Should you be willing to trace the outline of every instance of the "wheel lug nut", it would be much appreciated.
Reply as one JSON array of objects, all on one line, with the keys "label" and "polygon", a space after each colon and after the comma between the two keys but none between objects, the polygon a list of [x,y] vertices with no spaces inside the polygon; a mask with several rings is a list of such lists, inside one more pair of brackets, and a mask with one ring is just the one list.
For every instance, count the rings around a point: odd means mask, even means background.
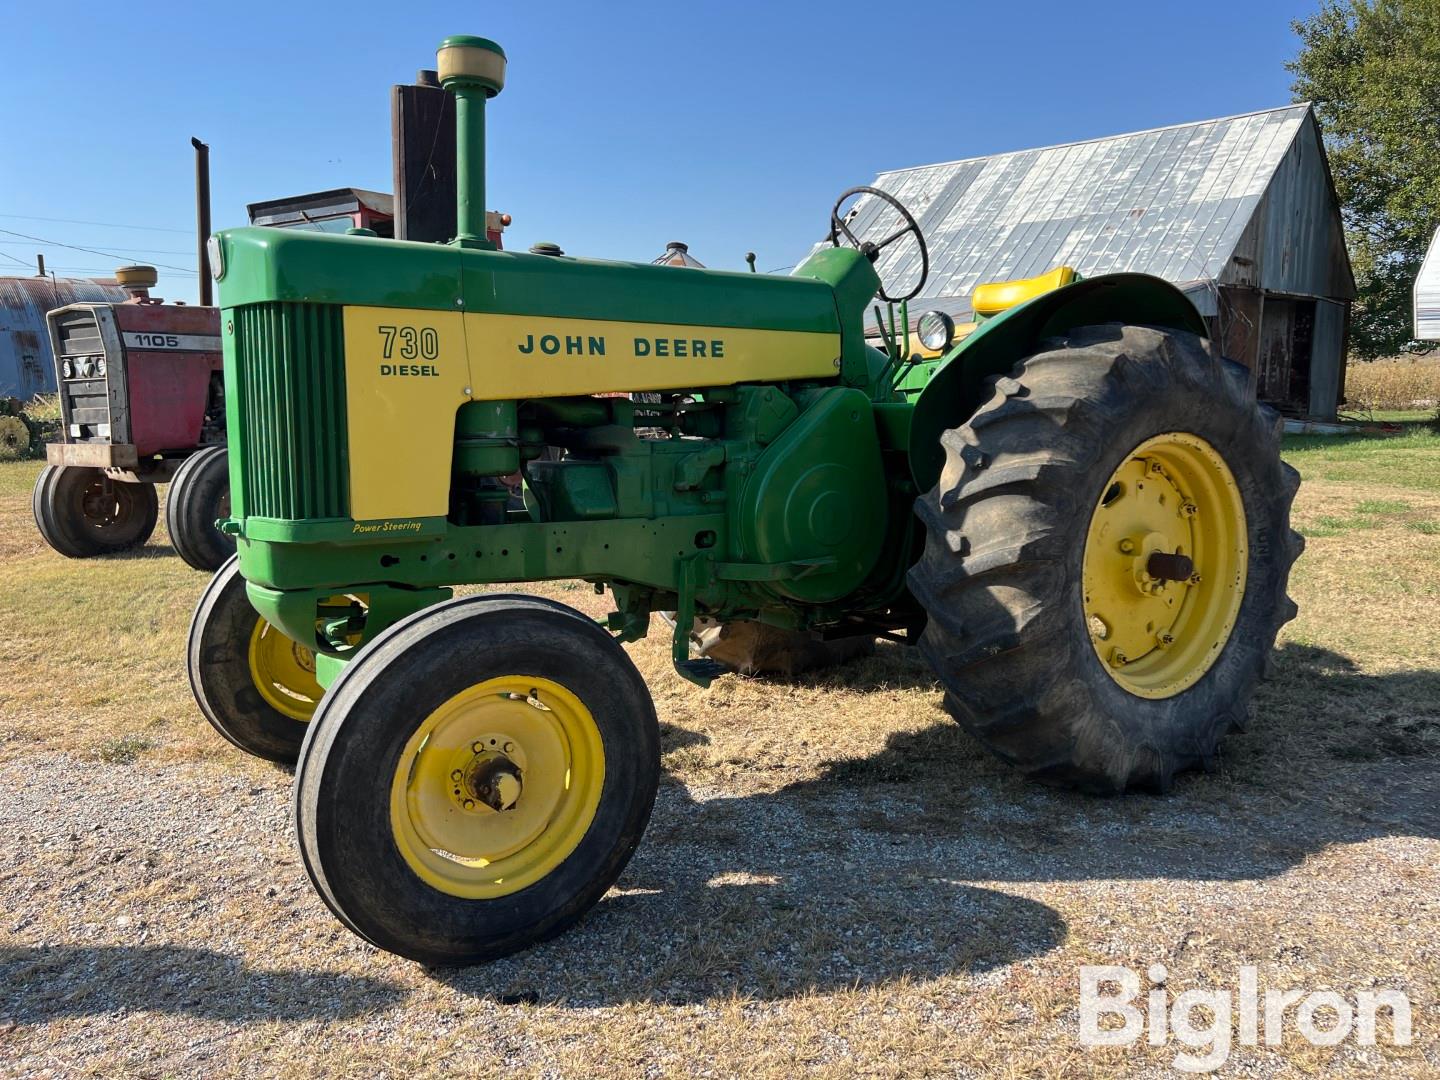
[{"label": "wheel lug nut", "polygon": [[476,804],[474,800],[470,798],[466,798],[463,803],[464,810],[472,810],[475,808]]},{"label": "wheel lug nut", "polygon": [[477,740],[472,745],[472,753],[479,754],[485,751],[485,746],[483,741]]},{"label": "wheel lug nut", "polygon": [[1197,506],[1193,503],[1188,502],[1183,504],[1181,508],[1182,512],[1185,516],[1194,516],[1198,510]]},{"label": "wheel lug nut", "polygon": [[1118,545],[1121,552],[1125,554],[1130,554],[1134,552],[1135,546],[1133,540],[1127,538],[1121,540]]},{"label": "wheel lug nut", "polygon": [[504,752],[508,754],[513,753],[515,749],[515,743],[507,741],[503,747]]},{"label": "wheel lug nut", "polygon": [[463,772],[458,769],[452,771],[451,779],[458,782],[463,779]]}]

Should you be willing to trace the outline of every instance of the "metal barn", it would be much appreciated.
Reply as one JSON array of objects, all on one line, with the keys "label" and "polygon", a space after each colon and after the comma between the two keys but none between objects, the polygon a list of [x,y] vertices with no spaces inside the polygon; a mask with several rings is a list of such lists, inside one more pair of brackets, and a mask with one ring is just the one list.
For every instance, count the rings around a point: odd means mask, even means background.
[{"label": "metal barn", "polygon": [[[1076,143],[880,173],[873,185],[895,195],[915,214],[930,244],[931,278],[910,309],[942,308],[963,322],[970,314],[969,295],[981,283],[1033,276],[1067,264],[1086,276],[1125,271],[1152,273],[1178,284],[1198,306],[1227,355],[1250,366],[1259,396],[1293,415],[1333,418],[1343,393],[1344,360],[1354,280],[1344,242],[1339,209],[1316,119],[1309,105],[1300,105]],[[882,255],[879,268],[887,280],[912,281],[919,259],[914,245],[896,244]],[[877,199],[861,199],[850,228],[860,235],[889,233],[895,224]]]},{"label": "metal barn", "polygon": [[0,277],[0,397],[15,397],[25,402],[38,394],[54,392],[56,388],[54,363],[45,315],[52,309],[78,302],[124,301],[129,294],[115,282],[34,275],[29,277]]}]

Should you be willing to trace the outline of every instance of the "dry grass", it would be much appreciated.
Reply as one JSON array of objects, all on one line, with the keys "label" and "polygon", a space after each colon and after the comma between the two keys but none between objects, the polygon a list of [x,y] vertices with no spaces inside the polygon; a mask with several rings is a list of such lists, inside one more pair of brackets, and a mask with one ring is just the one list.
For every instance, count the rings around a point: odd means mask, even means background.
[{"label": "dry grass", "polygon": [[[653,690],[663,726],[665,780],[647,838],[615,891],[570,935],[507,961],[461,973],[427,971],[372,950],[336,923],[311,891],[291,846],[287,774],[242,756],[207,730],[190,701],[181,662],[184,626],[205,579],[172,557],[161,535],[143,555],[73,564],[43,548],[27,515],[34,463],[0,466],[0,826],[7,839],[0,890],[0,1073],[75,1075],[428,1075],[459,1070],[537,1075],[1102,1076],[1167,1073],[1177,1047],[1084,1049],[1076,1041],[1077,966],[1094,962],[1168,966],[1171,995],[1192,987],[1232,987],[1240,964],[1257,964],[1263,988],[1402,986],[1416,1003],[1416,1047],[1316,1048],[1292,1038],[1279,1048],[1235,1049],[1228,1072],[1272,1076],[1440,1073],[1435,1007],[1440,998],[1440,619],[1440,518],[1440,439],[1418,434],[1401,440],[1297,440],[1291,458],[1305,473],[1296,518],[1311,539],[1293,583],[1302,614],[1287,630],[1247,735],[1229,740],[1218,773],[1184,778],[1171,797],[1096,801],[1032,787],[986,755],[946,719],[930,676],[914,653],[884,645],[872,659],[791,685],[728,677],[704,693],[673,676],[660,637],[630,648]],[[587,588],[559,582],[543,591],[593,613],[604,605]]]},{"label": "dry grass", "polygon": [[1345,374],[1346,412],[1355,412],[1436,410],[1440,403],[1440,352],[1425,355],[1367,362],[1353,362],[1348,365]]}]

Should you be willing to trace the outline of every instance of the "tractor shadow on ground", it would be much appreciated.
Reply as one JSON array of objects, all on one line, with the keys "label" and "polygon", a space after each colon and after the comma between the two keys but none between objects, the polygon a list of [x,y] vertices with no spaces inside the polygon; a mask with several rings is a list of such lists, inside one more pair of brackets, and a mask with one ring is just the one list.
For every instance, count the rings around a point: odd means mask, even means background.
[{"label": "tractor shadow on ground", "polygon": [[394,1004],[405,991],[381,979],[316,972],[266,971],[245,966],[237,958],[209,950],[168,945],[101,946],[64,945],[44,947],[0,946],[0,1017],[21,1024],[40,1024],[64,1018],[147,1011],[184,1015],[227,1022],[335,1020],[375,1011]]},{"label": "tractor shadow on ground", "polygon": [[1033,882],[1170,878],[1224,881],[1276,876],[1330,845],[1394,836],[1440,837],[1440,671],[1366,675],[1340,654],[1292,643],[1276,653],[1275,675],[1258,696],[1249,733],[1228,739],[1218,772],[1183,776],[1169,795],[1099,799],[1041,787],[1017,776],[948,722],[891,737],[878,755],[832,762],[819,777],[759,796],[696,798],[678,781],[663,784],[649,833],[615,891],[573,931],[528,953],[474,971],[433,973],[461,992],[504,1000],[555,1001],[578,1007],[628,1002],[695,1003],[738,995],[764,999],[988,970],[1045,953],[1062,942],[1067,928],[1057,911],[1025,896],[969,882],[1014,882],[1021,893]]}]

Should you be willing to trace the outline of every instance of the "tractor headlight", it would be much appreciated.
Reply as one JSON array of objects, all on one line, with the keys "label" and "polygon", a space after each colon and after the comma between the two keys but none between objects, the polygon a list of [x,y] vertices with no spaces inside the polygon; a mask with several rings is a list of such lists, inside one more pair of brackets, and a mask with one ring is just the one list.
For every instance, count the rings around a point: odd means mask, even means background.
[{"label": "tractor headlight", "polygon": [[223,251],[222,247],[217,236],[212,236],[206,240],[206,249],[212,277],[217,281],[223,278],[225,271]]},{"label": "tractor headlight", "polygon": [[104,377],[106,374],[106,361],[104,357],[100,357],[97,361],[96,366],[96,373],[98,377]]},{"label": "tractor headlight", "polygon": [[75,373],[73,363],[67,359],[62,361],[62,376],[67,379],[73,378]]},{"label": "tractor headlight", "polygon": [[917,336],[922,346],[928,351],[941,352],[948,350],[954,338],[955,326],[953,319],[945,312],[933,310],[920,315],[917,325]]}]

